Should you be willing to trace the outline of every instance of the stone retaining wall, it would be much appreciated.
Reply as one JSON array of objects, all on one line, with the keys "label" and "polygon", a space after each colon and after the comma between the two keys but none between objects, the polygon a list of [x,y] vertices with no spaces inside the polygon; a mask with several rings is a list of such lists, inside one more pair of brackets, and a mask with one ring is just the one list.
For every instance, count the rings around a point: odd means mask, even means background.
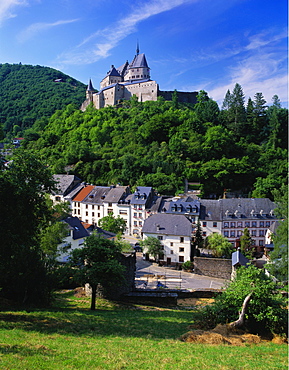
[{"label": "stone retaining wall", "polygon": [[196,274],[209,276],[217,278],[227,279],[229,280],[231,279],[232,267],[232,260],[230,259],[216,258],[198,257],[194,257],[194,273]]}]

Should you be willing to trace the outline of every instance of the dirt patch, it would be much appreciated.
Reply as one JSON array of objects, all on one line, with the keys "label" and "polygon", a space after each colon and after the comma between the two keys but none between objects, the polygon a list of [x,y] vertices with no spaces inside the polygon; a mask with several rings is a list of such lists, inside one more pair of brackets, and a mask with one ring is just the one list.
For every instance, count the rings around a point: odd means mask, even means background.
[{"label": "dirt patch", "polygon": [[189,308],[202,307],[213,303],[214,302],[214,298],[185,298],[183,299],[178,299],[177,302],[178,306],[180,306],[184,308]]},{"label": "dirt patch", "polygon": [[[180,339],[182,341],[187,342],[207,344],[223,344],[236,346],[240,346],[248,344],[257,344],[263,342],[268,342],[268,340],[263,339],[258,335],[243,332],[243,331],[232,328],[228,325],[224,325],[218,324],[214,329],[209,331],[199,330],[192,330],[184,334]],[[280,344],[287,343],[287,338],[276,337],[272,339],[272,342]]]}]

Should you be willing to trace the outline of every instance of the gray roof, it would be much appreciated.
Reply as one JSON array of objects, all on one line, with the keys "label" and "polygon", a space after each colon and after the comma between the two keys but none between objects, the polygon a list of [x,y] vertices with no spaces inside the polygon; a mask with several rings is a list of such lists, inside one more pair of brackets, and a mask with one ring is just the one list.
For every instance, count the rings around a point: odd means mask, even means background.
[{"label": "gray roof", "polygon": [[91,79],[90,78],[89,83],[87,89],[87,91],[95,91],[94,87],[93,87]]},{"label": "gray roof", "polygon": [[108,239],[110,239],[116,237],[116,234],[102,229],[103,228],[95,227],[95,231],[96,231],[98,235],[99,233],[103,238]]},{"label": "gray roof", "polygon": [[210,200],[204,199],[200,200],[201,206],[201,210],[200,219],[205,220],[227,220],[247,218],[248,219],[276,219],[273,212],[277,205],[268,198],[234,198],[232,199],[228,199]]},{"label": "gray roof", "polygon": [[132,195],[130,200],[131,204],[146,204],[152,192],[152,187],[148,187],[138,186],[135,191]]},{"label": "gray roof", "polygon": [[145,55],[146,54],[142,53],[136,55],[133,60],[129,66],[129,68],[144,68],[142,67],[148,68],[148,66]]},{"label": "gray roof", "polygon": [[143,233],[147,233],[167,235],[186,236],[191,236],[192,232],[192,225],[190,221],[183,215],[161,214],[154,214],[147,218],[144,222],[142,230]]},{"label": "gray roof", "polygon": [[123,65],[117,68],[118,73],[122,76],[124,76],[125,72],[126,72],[127,68],[129,65],[128,61],[126,61]]},{"label": "gray roof", "polygon": [[117,203],[126,196],[127,192],[127,186],[117,186],[115,187],[110,189],[104,200],[107,204],[107,202],[113,203]]},{"label": "gray roof", "polygon": [[249,262],[249,261],[238,249],[237,251],[232,253],[232,266],[237,266],[235,265],[241,266],[239,265],[246,266]]},{"label": "gray roof", "polygon": [[84,203],[95,204],[102,204],[106,196],[109,192],[110,191],[110,187],[99,186],[95,186],[89,194],[84,198],[82,202]]},{"label": "gray roof", "polygon": [[53,179],[56,183],[56,186],[57,190],[52,194],[60,194],[64,196],[67,194],[74,188],[81,183],[81,179],[74,175],[59,174],[55,174],[54,176],[53,174]]},{"label": "gray roof", "polygon": [[108,71],[107,76],[112,76],[121,77],[119,73],[114,66],[115,65],[112,65],[110,70]]},{"label": "gray roof", "polygon": [[185,199],[179,199],[175,201],[170,201],[164,202],[161,212],[171,213],[176,214],[181,214],[193,216],[195,215],[199,215],[200,211],[200,201],[195,199],[189,199],[189,202]]},{"label": "gray roof", "polygon": [[87,230],[84,227],[78,217],[68,217],[63,220],[63,221],[67,223],[69,225],[69,229],[74,231],[72,236],[74,240],[84,238],[88,236],[89,236],[89,234]]}]

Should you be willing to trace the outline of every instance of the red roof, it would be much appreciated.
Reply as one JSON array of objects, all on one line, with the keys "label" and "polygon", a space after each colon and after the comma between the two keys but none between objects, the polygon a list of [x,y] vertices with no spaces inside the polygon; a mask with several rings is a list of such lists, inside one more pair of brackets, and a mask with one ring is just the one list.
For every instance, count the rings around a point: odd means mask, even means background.
[{"label": "red roof", "polygon": [[89,185],[87,186],[80,191],[73,200],[73,201],[78,202],[84,201],[82,200],[91,192],[94,187],[93,185]]}]

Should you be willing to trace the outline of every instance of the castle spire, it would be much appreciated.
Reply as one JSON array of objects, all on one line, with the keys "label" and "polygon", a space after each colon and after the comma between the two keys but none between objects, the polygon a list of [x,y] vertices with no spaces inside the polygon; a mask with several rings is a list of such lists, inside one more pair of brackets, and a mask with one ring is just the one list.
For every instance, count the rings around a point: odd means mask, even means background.
[{"label": "castle spire", "polygon": [[139,43],[137,40],[137,44],[136,55],[139,55]]}]

